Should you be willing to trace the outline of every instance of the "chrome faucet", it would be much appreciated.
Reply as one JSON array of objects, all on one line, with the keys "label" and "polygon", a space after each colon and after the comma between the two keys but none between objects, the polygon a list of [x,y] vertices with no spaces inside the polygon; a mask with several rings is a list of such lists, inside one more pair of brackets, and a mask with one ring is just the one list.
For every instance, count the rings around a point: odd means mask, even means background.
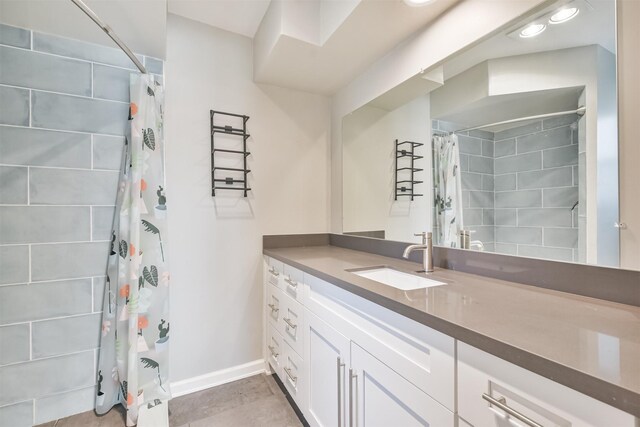
[{"label": "chrome faucet", "polygon": [[422,232],[424,233],[414,234],[416,236],[422,236],[422,244],[420,245],[416,244],[407,246],[402,256],[406,259],[408,259],[411,252],[415,250],[422,250],[423,252],[423,272],[434,272],[433,263],[432,232]]}]

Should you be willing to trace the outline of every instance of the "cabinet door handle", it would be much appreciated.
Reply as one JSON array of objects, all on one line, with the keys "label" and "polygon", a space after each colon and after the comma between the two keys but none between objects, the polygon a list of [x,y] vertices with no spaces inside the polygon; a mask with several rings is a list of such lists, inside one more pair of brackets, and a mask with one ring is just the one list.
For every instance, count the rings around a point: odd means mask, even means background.
[{"label": "cabinet door handle", "polygon": [[269,345],[268,348],[270,351],[272,356],[273,356],[276,360],[279,354],[275,351],[273,346]]},{"label": "cabinet door handle", "polygon": [[272,266],[269,270],[269,274],[270,273],[275,276],[277,277],[279,276],[279,272],[274,268]]},{"label": "cabinet door handle", "polygon": [[286,367],[285,366],[284,370],[287,375],[294,386],[296,386],[297,378],[297,377],[293,375],[290,368]]},{"label": "cabinet door handle", "polygon": [[280,309],[273,304],[271,303],[267,305],[269,306],[267,307],[270,307],[273,313],[274,312],[278,312],[279,310]]},{"label": "cabinet door handle", "polygon": [[295,329],[297,328],[297,325],[291,322],[291,319],[289,318],[284,317],[283,320],[290,328]]},{"label": "cabinet door handle", "polygon": [[524,415],[510,407],[506,403],[506,399],[503,397],[499,399],[496,399],[489,395],[483,392],[482,398],[487,401],[492,405],[500,409],[511,416],[512,416],[527,425],[531,427],[543,427],[542,425],[534,421],[528,417]]},{"label": "cabinet door handle", "polygon": [[[349,427],[354,427],[354,417],[354,404],[357,405],[357,395],[354,399],[354,391],[353,380],[355,379],[357,380],[357,375],[354,370],[350,368],[349,371]],[[357,381],[356,385],[357,387]]]},{"label": "cabinet door handle", "polygon": [[288,278],[285,277],[285,282],[287,282],[291,287],[296,288],[297,288],[298,284],[297,282],[292,280],[290,277]]},{"label": "cabinet door handle", "polygon": [[338,427],[342,427],[342,389],[341,374],[342,368],[346,366],[342,362],[341,357],[337,357],[337,392],[338,404],[337,409],[338,417]]}]

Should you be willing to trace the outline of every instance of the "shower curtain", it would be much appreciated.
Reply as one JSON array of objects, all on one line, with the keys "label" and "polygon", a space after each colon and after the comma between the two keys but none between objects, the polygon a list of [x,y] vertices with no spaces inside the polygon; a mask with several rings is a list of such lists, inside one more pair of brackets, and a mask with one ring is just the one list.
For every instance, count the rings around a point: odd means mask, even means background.
[{"label": "shower curtain", "polygon": [[102,334],[97,376],[96,413],[103,414],[119,403],[126,407],[126,426],[136,425],[140,406],[145,405],[149,408],[166,403],[170,396],[168,373],[168,345],[170,338],[169,308],[168,304],[169,274],[167,262],[166,227],[167,199],[164,188],[163,145],[163,87],[149,75],[132,74],[130,80],[130,134],[125,143],[111,243],[103,306]]},{"label": "shower curtain", "polygon": [[450,247],[459,247],[459,238],[460,232],[463,227],[461,180],[458,138],[455,134],[444,136],[433,135],[434,182],[435,216],[434,233],[436,237],[435,241],[438,245]]}]

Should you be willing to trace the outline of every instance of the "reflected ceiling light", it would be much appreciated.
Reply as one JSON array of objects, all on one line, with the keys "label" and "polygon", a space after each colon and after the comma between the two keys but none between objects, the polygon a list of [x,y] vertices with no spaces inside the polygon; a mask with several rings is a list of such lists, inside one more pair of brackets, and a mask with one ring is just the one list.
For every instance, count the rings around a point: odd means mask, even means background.
[{"label": "reflected ceiling light", "polygon": [[565,8],[559,10],[552,15],[549,20],[549,24],[558,24],[566,22],[577,16],[579,12],[579,8],[575,7],[571,7]]},{"label": "reflected ceiling light", "polygon": [[415,7],[423,6],[434,1],[435,0],[404,0],[405,3],[410,6]]},{"label": "reflected ceiling light", "polygon": [[519,34],[521,38],[528,38],[536,36],[540,34],[546,29],[546,24],[534,23],[529,25],[520,31],[520,34]]}]

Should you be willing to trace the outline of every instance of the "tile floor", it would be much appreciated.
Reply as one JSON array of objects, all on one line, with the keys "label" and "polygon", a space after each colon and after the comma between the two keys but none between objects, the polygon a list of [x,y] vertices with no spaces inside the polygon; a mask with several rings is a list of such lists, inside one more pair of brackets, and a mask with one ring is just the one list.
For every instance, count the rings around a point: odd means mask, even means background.
[{"label": "tile floor", "polygon": [[[170,427],[298,427],[302,425],[286,398],[272,377],[262,374],[174,399],[169,402]],[[125,427],[122,407],[114,407],[108,414],[99,417],[91,411],[43,424],[38,427]]]}]

